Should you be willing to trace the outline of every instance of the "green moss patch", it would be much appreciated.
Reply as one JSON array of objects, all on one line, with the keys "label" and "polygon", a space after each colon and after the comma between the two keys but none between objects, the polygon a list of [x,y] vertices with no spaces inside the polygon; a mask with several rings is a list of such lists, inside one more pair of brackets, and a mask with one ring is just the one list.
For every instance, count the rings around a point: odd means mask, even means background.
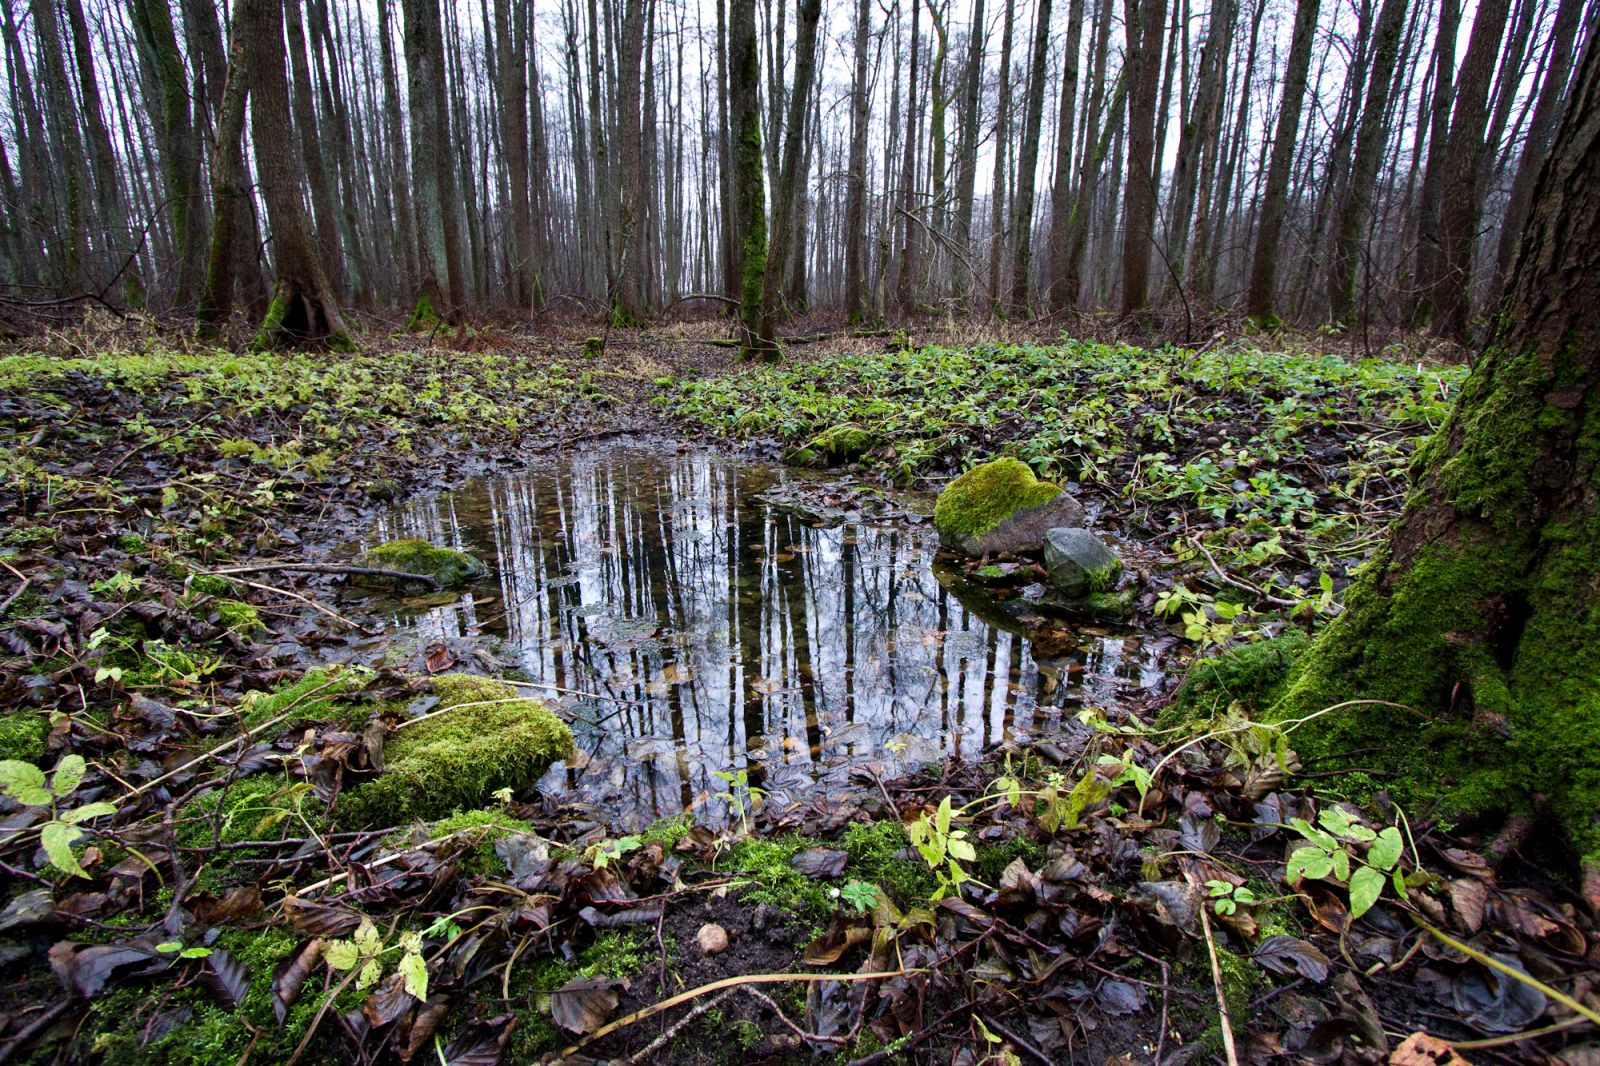
[{"label": "green moss patch", "polygon": [[795,465],[814,467],[843,464],[858,460],[883,441],[882,435],[853,422],[846,422],[825,430],[788,455],[785,460]]},{"label": "green moss patch", "polygon": [[1310,645],[1310,638],[1301,630],[1291,628],[1278,637],[1232,647],[1219,656],[1196,662],[1180,686],[1163,719],[1172,721],[1194,718],[1204,720],[1226,712],[1232,703],[1238,702],[1249,712],[1259,712],[1270,706],[1282,691],[1295,665]]},{"label": "green moss patch", "polygon": [[283,685],[269,693],[248,693],[240,708],[242,723],[246,729],[257,727],[286,713],[291,714],[280,726],[286,730],[306,721],[330,720],[349,725],[366,716],[364,709],[347,705],[342,700],[365,689],[373,676],[371,671],[361,667],[328,666],[312,669],[296,681]]},{"label": "green moss patch", "polygon": [[379,545],[363,553],[359,561],[363,566],[401,571],[431,577],[444,587],[457,587],[485,578],[490,573],[486,565],[468,553],[453,549],[437,547],[422,539],[404,539]]},{"label": "green moss patch", "polygon": [[41,714],[29,711],[18,711],[0,715],[0,760],[18,760],[35,763],[44,757],[45,743],[49,728],[48,720]]},{"label": "green moss patch", "polygon": [[572,755],[574,743],[568,726],[538,701],[519,697],[516,689],[501,681],[454,673],[433,679],[433,687],[442,704],[424,720],[395,730],[384,746],[384,773],[340,798],[339,810],[347,824],[398,824],[413,818],[432,819],[485,806],[501,788],[519,792],[533,785],[552,764]]}]

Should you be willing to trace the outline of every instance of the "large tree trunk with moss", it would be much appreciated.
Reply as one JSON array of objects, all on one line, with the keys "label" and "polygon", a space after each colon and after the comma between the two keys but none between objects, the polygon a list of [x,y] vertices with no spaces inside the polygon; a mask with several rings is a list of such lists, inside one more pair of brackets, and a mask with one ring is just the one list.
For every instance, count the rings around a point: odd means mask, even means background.
[{"label": "large tree trunk with moss", "polygon": [[1558,821],[1583,858],[1590,902],[1600,905],[1600,674],[1593,659],[1600,640],[1600,323],[1592,311],[1600,302],[1600,48],[1585,48],[1569,106],[1544,166],[1496,328],[1448,423],[1415,457],[1413,495],[1380,553],[1350,592],[1346,610],[1315,643],[1275,708],[1277,718],[1299,717],[1348,700],[1384,700],[1410,709],[1366,704],[1329,712],[1296,732],[1296,747],[1305,755],[1385,760],[1402,792],[1442,798],[1457,811],[1489,814],[1525,807]]},{"label": "large tree trunk with moss", "polygon": [[278,275],[270,307],[255,344],[259,347],[276,346],[348,347],[350,343],[337,302],[325,274],[304,205],[304,184],[296,154],[282,148],[282,131],[291,128],[284,39],[283,0],[240,0],[238,12],[239,36],[245,43],[244,59],[249,75],[250,119],[258,173],[271,228],[271,242]]}]

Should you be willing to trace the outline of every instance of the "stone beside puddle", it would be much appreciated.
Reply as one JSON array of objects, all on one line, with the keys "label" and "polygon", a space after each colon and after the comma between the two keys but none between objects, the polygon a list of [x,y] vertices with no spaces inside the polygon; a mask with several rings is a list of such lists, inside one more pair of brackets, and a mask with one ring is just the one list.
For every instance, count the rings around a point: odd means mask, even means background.
[{"label": "stone beside puddle", "polygon": [[1054,527],[1045,532],[1043,546],[1045,566],[1053,583],[1059,591],[1068,596],[1077,597],[1108,591],[1114,587],[1122,569],[1119,557],[1090,531],[1077,527]]},{"label": "stone beside puddle", "polygon": [[1014,458],[1002,458],[972,468],[945,487],[935,505],[934,519],[943,542],[974,556],[1036,550],[1045,531],[1053,527],[1074,525],[1083,521],[1085,512],[1079,503],[1055,484],[1037,479],[1026,464]]}]

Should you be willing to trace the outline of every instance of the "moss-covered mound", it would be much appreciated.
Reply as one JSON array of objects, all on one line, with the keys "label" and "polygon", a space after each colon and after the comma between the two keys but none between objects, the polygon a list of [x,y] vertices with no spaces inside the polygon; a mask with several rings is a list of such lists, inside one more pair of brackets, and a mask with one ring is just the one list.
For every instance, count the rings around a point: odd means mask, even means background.
[{"label": "moss-covered mound", "polygon": [[47,718],[41,713],[25,710],[0,715],[0,759],[37,762],[44,756],[49,725]]},{"label": "moss-covered mound", "polygon": [[1188,673],[1163,718],[1164,723],[1193,718],[1203,720],[1225,712],[1232,703],[1238,702],[1250,713],[1260,712],[1271,706],[1281,693],[1295,665],[1310,645],[1310,639],[1303,630],[1289,629],[1280,636],[1230,648],[1218,656],[1197,661]]},{"label": "moss-covered mound", "polygon": [[468,553],[452,549],[438,547],[420,539],[404,539],[383,544],[370,549],[360,557],[360,565],[400,571],[432,577],[443,587],[461,586],[487,577],[489,572],[486,565]]},{"label": "moss-covered mound", "polygon": [[795,465],[814,467],[842,464],[858,460],[883,441],[881,435],[854,422],[846,422],[825,430],[788,455],[786,461]]},{"label": "moss-covered mound", "polygon": [[412,819],[434,819],[485,806],[500,789],[519,791],[533,785],[552,764],[571,756],[575,745],[569,727],[540,702],[519,697],[516,688],[498,680],[450,673],[433,679],[433,690],[442,700],[429,717],[393,731],[384,746],[385,769],[379,777],[354,789],[339,800],[340,821],[346,825],[393,825]]},{"label": "moss-covered mound", "polygon": [[1017,459],[1008,457],[978,465],[948,484],[938,497],[934,513],[935,524],[945,544],[959,547],[971,555],[1038,549],[1045,531],[1053,526],[1076,525],[1082,518],[1082,509],[1055,484],[1036,478],[1029,466]]},{"label": "moss-covered mound", "polygon": [[241,721],[245,728],[255,728],[281,718],[280,729],[287,730],[303,722],[323,720],[350,726],[366,716],[367,711],[358,705],[344,704],[344,699],[361,691],[371,682],[374,673],[365,667],[332,665],[310,669],[296,681],[281,686],[271,692],[254,692],[247,694],[240,706]]}]

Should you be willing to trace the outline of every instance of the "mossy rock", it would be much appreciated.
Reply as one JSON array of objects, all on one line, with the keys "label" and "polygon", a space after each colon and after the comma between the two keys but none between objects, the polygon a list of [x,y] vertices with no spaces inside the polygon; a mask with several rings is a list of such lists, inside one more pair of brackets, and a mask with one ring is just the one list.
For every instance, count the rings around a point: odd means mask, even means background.
[{"label": "mossy rock", "polygon": [[945,487],[935,504],[934,521],[943,542],[975,556],[999,552],[1037,551],[1046,531],[1054,527],[1081,525],[1085,517],[1080,505],[1055,484],[1036,478],[1031,469],[1018,459],[1008,457],[975,466]]},{"label": "mossy rock", "polygon": [[520,697],[513,686],[493,679],[449,673],[432,679],[433,690],[442,700],[426,719],[393,731],[384,746],[384,770],[377,778],[354,789],[339,800],[339,815],[344,825],[394,825],[413,819],[435,819],[486,805],[501,788],[519,792],[533,785],[551,765],[572,755],[575,743],[567,725],[540,702]]},{"label": "mossy rock", "polygon": [[1232,703],[1238,702],[1250,713],[1260,712],[1271,706],[1281,694],[1296,664],[1310,646],[1310,638],[1301,629],[1289,629],[1277,637],[1236,646],[1215,657],[1196,662],[1178,689],[1173,701],[1162,717],[1164,723],[1192,719],[1206,720],[1226,711]]},{"label": "mossy rock", "polygon": [[470,554],[459,550],[438,547],[422,539],[404,539],[379,545],[362,554],[358,562],[363,566],[394,570],[431,577],[443,587],[458,587],[486,578],[489,573],[488,566]]},{"label": "mossy rock", "polygon": [[858,460],[883,441],[881,435],[854,422],[846,422],[827,429],[793,451],[786,457],[786,461],[794,465],[816,467],[844,464]]},{"label": "mossy rock", "polygon": [[391,502],[399,498],[402,494],[402,488],[397,480],[389,478],[380,478],[367,481],[364,485],[362,491],[367,498],[380,502]]}]

